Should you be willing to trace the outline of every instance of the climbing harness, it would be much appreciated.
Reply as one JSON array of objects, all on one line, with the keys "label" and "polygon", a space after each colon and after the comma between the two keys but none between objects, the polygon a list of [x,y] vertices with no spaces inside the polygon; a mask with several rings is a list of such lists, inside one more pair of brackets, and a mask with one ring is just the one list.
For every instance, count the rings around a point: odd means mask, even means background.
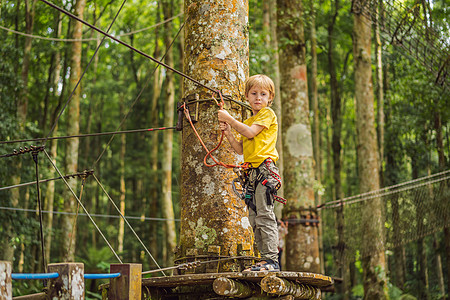
[{"label": "climbing harness", "polygon": [[[271,163],[275,164],[272,159],[268,158],[257,168],[250,168],[251,164],[245,163],[245,166],[233,169],[237,176],[232,182],[233,190],[238,197],[245,201],[246,205],[256,213],[256,206],[254,202],[255,193],[258,183],[266,187],[266,200],[268,205],[273,205],[273,200],[277,201],[285,205],[287,200],[277,195],[277,191],[281,188],[281,181],[280,176],[269,167],[270,162]],[[260,169],[264,165],[269,172],[268,177],[266,177]],[[241,191],[240,193],[236,185],[238,182],[241,186]],[[275,179],[276,184],[271,182],[270,178]],[[253,171],[257,174],[252,174]]]}]

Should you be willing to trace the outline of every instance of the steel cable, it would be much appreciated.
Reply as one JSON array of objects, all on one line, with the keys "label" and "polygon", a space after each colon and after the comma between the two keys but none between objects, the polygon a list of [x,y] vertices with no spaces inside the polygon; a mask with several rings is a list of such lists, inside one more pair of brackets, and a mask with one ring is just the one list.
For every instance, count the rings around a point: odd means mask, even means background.
[{"label": "steel cable", "polygon": [[[99,50],[104,41],[106,37],[104,36],[99,44],[87,65],[82,74],[78,80],[70,95],[61,111],[57,117],[50,131],[46,137],[43,143],[44,146],[46,142],[54,130],[62,114],[72,98],[87,70],[91,64]],[[109,26],[107,30],[108,33],[109,31],[116,20],[126,1],[127,0],[124,0],[121,5],[114,18],[112,22]]]},{"label": "steel cable", "polygon": [[[103,191],[115,208],[120,215],[121,217],[126,223],[136,237],[147,253],[151,258],[155,264],[160,270],[161,268],[153,256],[145,245],[139,237],[138,235],[128,221],[121,212],[113,200],[102,185],[97,177],[96,177],[94,173],[93,176]],[[161,270],[161,273],[165,276],[167,275]]]},{"label": "steel cable", "polygon": [[104,235],[91,216],[76,194],[74,192],[60,171],[52,160],[50,156],[44,148],[44,152],[54,168],[61,177],[69,189],[72,194],[76,199],[87,215],[97,230],[105,241],[108,246],[120,263],[123,264],[122,260],[120,258],[112,247],[111,245]]}]

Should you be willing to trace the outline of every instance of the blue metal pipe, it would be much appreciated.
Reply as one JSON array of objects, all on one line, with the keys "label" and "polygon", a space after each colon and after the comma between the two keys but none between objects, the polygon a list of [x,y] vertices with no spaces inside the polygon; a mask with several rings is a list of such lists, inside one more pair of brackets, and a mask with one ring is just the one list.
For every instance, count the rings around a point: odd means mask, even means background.
[{"label": "blue metal pipe", "polygon": [[115,278],[121,276],[121,273],[109,273],[105,274],[84,274],[84,278],[87,279],[102,279]]},{"label": "blue metal pipe", "polygon": [[59,273],[55,273],[57,272],[53,273],[13,273],[11,274],[11,278],[17,280],[37,279],[50,279],[59,277]]}]

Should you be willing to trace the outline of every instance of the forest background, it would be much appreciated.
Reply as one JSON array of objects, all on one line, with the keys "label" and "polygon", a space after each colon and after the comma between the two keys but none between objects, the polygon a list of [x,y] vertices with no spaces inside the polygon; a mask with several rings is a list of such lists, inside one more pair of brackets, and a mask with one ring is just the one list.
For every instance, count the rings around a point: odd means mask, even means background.
[{"label": "forest background", "polygon": [[[65,16],[38,0],[1,1],[0,8],[1,31],[0,92],[0,141],[99,132],[126,130],[167,126],[168,113],[176,118],[176,109],[166,112],[168,97],[181,98],[181,78],[176,76],[172,88],[167,83],[169,71],[117,43],[107,39],[100,46],[97,55],[93,55],[103,36],[85,26],[78,28]],[[448,171],[450,95],[447,82],[429,70],[427,54],[409,52],[391,36],[380,34],[375,25],[373,31],[372,58],[378,150],[380,159],[380,186],[385,187]],[[348,1],[305,1],[301,11],[308,76],[310,119],[316,164],[314,188],[318,205],[358,194],[360,190],[357,153],[352,3]],[[171,162],[171,181],[164,181],[164,170],[168,163],[164,146],[170,136],[160,131],[116,135],[81,138],[79,144],[61,140],[48,140],[45,146],[65,174],[94,169],[104,188],[126,216],[134,229],[161,266],[173,265],[168,231],[178,235],[179,227],[180,155],[181,135],[174,132]],[[93,225],[75,203],[67,203],[68,187],[60,180],[41,184],[46,257],[47,262],[60,262],[70,255],[83,262],[88,272],[104,272],[116,259]],[[449,225],[448,221],[433,223],[425,235],[417,225],[412,237],[402,242],[403,276],[394,271],[394,251],[385,248],[391,268],[387,276],[392,299],[410,296],[419,299],[443,299],[448,292],[449,271],[448,240],[444,232]],[[125,5],[112,26],[110,33],[143,52],[160,59],[173,38],[171,66],[183,71],[183,32],[179,30],[183,23],[183,2],[178,0],[146,1],[137,0]],[[36,188],[32,185],[0,191],[0,259],[13,261],[13,269],[18,272],[40,272],[42,265]],[[155,266],[137,240],[131,237],[107,195],[90,175],[84,182],[81,175],[72,185],[78,194],[83,183],[82,202],[123,260],[143,263],[145,269]],[[413,31],[411,41],[429,45],[438,64],[448,57],[443,69],[448,71],[449,1],[392,1],[398,22],[425,29],[425,36]],[[278,79],[276,72],[288,66],[278,65],[277,56],[276,2],[250,0],[249,8],[250,74],[264,73]],[[323,272],[338,278],[341,274],[337,263],[339,252],[334,209],[324,210],[322,232]],[[0,180],[2,187],[35,181],[35,165],[30,155],[1,157]],[[84,19],[103,29],[108,28],[120,6],[119,1],[94,0],[84,3]],[[361,262],[356,254],[348,261],[351,280],[346,290],[327,295],[328,299],[360,299],[363,295]],[[75,84],[70,75],[85,69],[94,57],[73,97],[79,97],[80,113],[68,109],[58,118]],[[420,192],[410,192],[414,199],[413,212],[447,210]],[[40,179],[59,177],[44,155],[40,155]],[[78,212],[76,237],[72,238],[62,212]],[[39,290],[39,284],[15,283],[15,295]],[[1,155],[31,143],[0,144]],[[73,45],[74,27],[79,29],[83,40],[77,53]],[[77,3],[73,1],[55,1],[57,5],[73,12]],[[167,190],[174,213],[172,217],[163,209]],[[74,55],[81,60],[81,70],[70,68]],[[94,280],[87,297],[97,298]],[[349,217],[353,220],[358,213],[356,208]],[[287,39],[280,42],[288,44],[295,42]],[[415,223],[406,218],[405,223]]]}]

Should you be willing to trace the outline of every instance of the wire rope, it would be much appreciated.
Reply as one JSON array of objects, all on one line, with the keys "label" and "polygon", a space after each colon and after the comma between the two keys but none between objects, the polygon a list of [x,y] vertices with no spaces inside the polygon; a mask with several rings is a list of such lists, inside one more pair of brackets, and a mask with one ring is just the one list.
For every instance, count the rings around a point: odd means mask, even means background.
[{"label": "wire rope", "polygon": [[[37,39],[60,42],[87,42],[101,40],[101,38],[95,38],[75,39],[53,38],[29,34],[11,29],[0,25],[0,29],[16,34]],[[183,13],[181,13],[177,15],[161,22],[155,24],[151,26],[133,31],[125,33],[114,35],[117,37],[121,37],[128,36],[148,30],[157,27],[173,20],[183,15]]]},{"label": "wire rope", "polygon": [[[128,226],[136,237],[147,253],[158,268],[161,269],[161,268],[153,256],[145,245],[140,238],[128,221],[121,212],[113,200],[102,185],[97,177],[96,177],[94,173],[93,176],[103,191],[115,208],[120,215],[122,219],[126,222]],[[166,275],[162,270],[161,272],[165,277]]]},{"label": "wire rope", "polygon": [[[181,220],[179,219],[157,218],[150,217],[132,216],[125,216],[125,218],[130,220],[149,221],[173,221],[178,222]],[[26,209],[22,208],[8,207],[0,206],[0,210],[18,211],[27,212],[36,212],[36,210],[34,209]],[[65,215],[75,215],[76,213],[72,212],[54,211],[49,211],[43,210],[42,213]],[[116,215],[96,214],[89,214],[93,217],[99,217],[116,219],[120,219],[121,217]],[[87,214],[81,213],[78,214],[80,216],[87,216]]]},{"label": "wire rope", "polygon": [[[43,142],[44,146],[46,142],[54,130],[62,114],[72,98],[74,94],[85,74],[98,52],[106,37],[104,36],[99,44],[83,72],[72,91],[67,100],[64,106],[61,111],[58,115],[50,131]],[[118,16],[121,11],[127,0],[124,0],[122,3],[113,20],[109,26],[107,30],[108,33],[111,28],[112,26],[115,22]]]},{"label": "wire rope", "polygon": [[72,18],[78,21],[100,33],[121,44],[141,55],[168,69],[185,78],[193,82],[202,87],[215,93],[218,93],[218,90],[212,88],[187,75],[176,69],[147,54],[124,42],[93,25],[54,4],[46,0],[39,0],[63,13]]},{"label": "wire rope", "polygon": [[50,156],[45,149],[43,150],[46,155],[54,168],[62,178],[64,182],[67,186],[82,208],[102,237],[105,241],[108,246],[120,263],[123,264],[122,260],[120,258],[112,247],[111,245],[104,235],[91,216],[76,194],[74,192],[56,165],[52,160]]},{"label": "wire rope", "polygon": [[368,200],[379,197],[385,196],[403,191],[409,190],[435,183],[450,179],[448,175],[444,177],[423,182],[408,186],[408,184],[415,183],[427,179],[431,179],[439,175],[448,174],[450,170],[448,170],[443,172],[413,180],[400,184],[387,187],[377,190],[345,198],[338,200],[327,202],[317,207],[320,208],[329,208],[341,206],[343,204],[351,204]]},{"label": "wire rope", "polygon": [[[148,77],[146,82],[132,103],[129,107],[129,108],[127,112],[119,124],[117,131],[121,128],[128,117],[131,111],[135,105],[140,99],[141,96],[150,83],[150,80],[155,73],[158,68],[159,68],[160,64],[157,64],[150,76]],[[167,48],[166,51],[160,60],[164,60],[165,57],[179,35],[185,24],[187,20],[185,20],[181,25],[177,33],[170,44]],[[95,166],[100,160],[111,143],[115,136],[114,132],[113,134],[109,141],[95,161],[93,165]]]},{"label": "wire rope", "polygon": [[[135,133],[164,130],[172,129],[176,129],[176,125],[172,127],[147,128],[145,129],[138,129],[119,131],[107,132],[93,133],[73,135],[66,136],[50,137],[47,140],[58,140],[63,139],[78,138],[91,137],[108,135],[121,134]],[[0,141],[0,144],[23,143],[21,142],[32,142],[37,141],[35,142],[46,140],[45,138],[33,138],[31,139],[12,140],[8,141]]]}]

